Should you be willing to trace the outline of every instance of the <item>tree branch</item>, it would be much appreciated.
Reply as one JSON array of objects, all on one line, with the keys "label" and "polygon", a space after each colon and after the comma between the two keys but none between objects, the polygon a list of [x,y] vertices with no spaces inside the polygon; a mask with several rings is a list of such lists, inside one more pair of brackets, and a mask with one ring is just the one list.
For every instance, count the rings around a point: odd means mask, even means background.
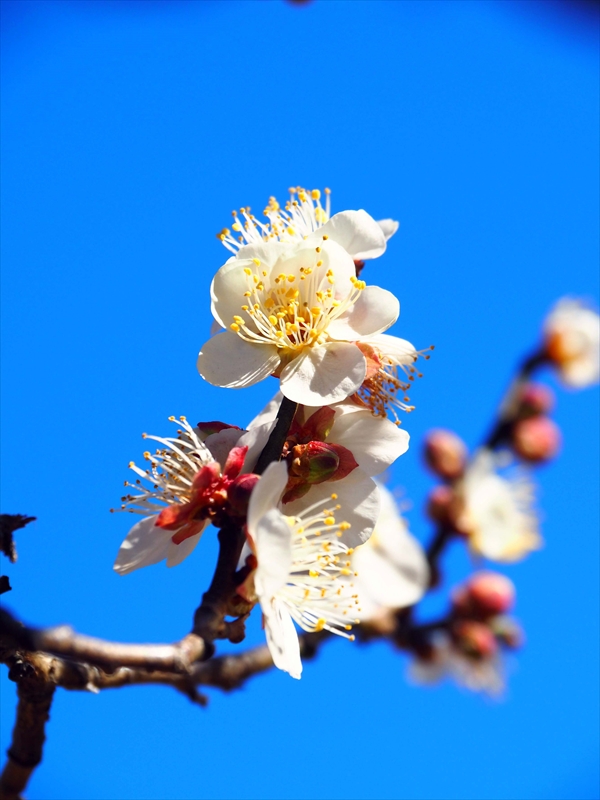
[{"label": "tree branch", "polygon": [[147,670],[165,670],[177,673],[189,673],[192,664],[205,654],[205,644],[202,638],[192,632],[173,644],[129,644],[113,642],[76,633],[70,626],[60,626],[44,629],[25,626],[14,618],[8,611],[0,609],[0,636],[12,643],[13,647],[22,648],[29,651],[40,651],[54,655],[85,662],[110,669],[115,669],[120,666],[141,667]]},{"label": "tree branch", "polygon": [[270,435],[266,445],[261,453],[253,470],[255,474],[261,475],[271,462],[280,460],[283,447],[292,422],[296,412],[298,404],[290,400],[284,396],[277,414],[276,423],[274,428]]}]

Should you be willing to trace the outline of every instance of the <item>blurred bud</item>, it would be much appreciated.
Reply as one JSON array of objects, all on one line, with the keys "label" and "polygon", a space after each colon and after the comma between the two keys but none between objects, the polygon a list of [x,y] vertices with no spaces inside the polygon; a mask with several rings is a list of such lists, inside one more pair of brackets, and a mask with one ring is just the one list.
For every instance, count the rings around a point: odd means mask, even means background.
[{"label": "blurred bud", "polygon": [[501,574],[489,571],[483,571],[473,575],[467,582],[465,590],[474,612],[479,616],[486,617],[504,614],[514,606],[516,592],[514,585],[510,579]]},{"label": "blurred bud", "polygon": [[553,409],[555,402],[554,392],[550,388],[543,384],[535,383],[527,383],[521,389],[519,393],[518,400],[519,405],[517,414],[519,418],[531,417],[543,414],[547,414]]},{"label": "blurred bud", "polygon": [[512,431],[512,446],[516,455],[526,461],[533,463],[545,462],[555,457],[561,445],[561,433],[557,425],[548,417],[543,415],[520,420],[514,425]]},{"label": "blurred bud", "polygon": [[450,631],[452,639],[456,647],[464,654],[472,658],[483,659],[489,658],[495,655],[498,650],[497,642],[493,632],[488,626],[480,622],[468,620],[458,620],[452,624]]},{"label": "blurred bud", "polygon": [[260,478],[256,475],[251,473],[241,475],[233,480],[228,489],[227,496],[230,512],[235,516],[245,517],[247,513],[250,496],[254,487]]},{"label": "blurred bud", "polygon": [[466,465],[467,455],[467,449],[465,444],[456,434],[449,430],[438,429],[430,431],[426,436],[424,454],[426,463],[433,472],[440,477],[447,480],[455,480],[463,474]]},{"label": "blurred bud", "polygon": [[522,648],[525,642],[525,635],[521,626],[513,619],[507,616],[500,616],[493,619],[490,624],[493,632],[499,642],[510,649],[518,649]]},{"label": "blurred bud", "polygon": [[458,515],[459,500],[451,487],[445,485],[441,485],[434,488],[429,495],[426,508],[426,512],[432,520],[450,528],[455,528]]}]

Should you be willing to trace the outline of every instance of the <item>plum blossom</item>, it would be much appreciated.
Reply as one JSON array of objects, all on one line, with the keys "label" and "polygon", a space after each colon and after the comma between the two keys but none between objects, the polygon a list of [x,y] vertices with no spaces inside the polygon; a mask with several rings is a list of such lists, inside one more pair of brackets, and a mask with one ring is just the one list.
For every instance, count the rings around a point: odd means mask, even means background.
[{"label": "plum blossom", "polygon": [[360,602],[359,618],[363,621],[374,621],[385,616],[389,611],[413,605],[419,601],[429,586],[430,576],[427,560],[421,544],[410,534],[406,522],[401,515],[391,492],[379,483],[381,510],[372,535],[365,544],[355,550],[352,556],[352,567],[357,573],[354,583]]},{"label": "plum blossom", "polygon": [[240,474],[247,448],[231,448],[222,470],[199,437],[198,431],[192,428],[183,416],[177,422],[181,425],[177,438],[163,438],[144,434],[144,438],[153,440],[163,446],[153,455],[147,450],[143,456],[151,465],[145,471],[130,461],[129,467],[140,477],[133,483],[126,481],[125,485],[137,493],[123,496],[121,510],[144,516],[141,521],[134,525],[121,545],[113,569],[121,575],[166,559],[168,568],[177,565],[189,555],[197,544],[206,526],[211,522],[218,524],[224,514],[244,516],[245,509],[232,505],[232,499],[248,493],[256,476]]},{"label": "plum blossom", "polygon": [[325,207],[321,203],[321,192],[317,189],[309,191],[300,187],[293,187],[289,189],[290,197],[283,210],[275,197],[271,197],[263,213],[268,222],[260,222],[251,212],[250,208],[242,208],[239,213],[234,210],[232,230],[225,228],[217,235],[225,247],[236,255],[246,244],[260,244],[264,242],[297,243],[306,239],[317,231],[343,247],[356,262],[376,258],[384,253],[388,239],[397,231],[399,223],[389,218],[376,222],[365,210],[353,210],[340,212],[330,217],[330,189],[325,189]]},{"label": "plum blossom", "polygon": [[[305,494],[311,486],[327,481],[342,481],[356,468],[367,479],[379,474],[408,450],[409,434],[386,419],[374,417],[370,412],[351,404],[339,404],[333,407],[326,406],[318,409],[302,406],[298,407],[284,446],[284,456],[288,462],[290,475],[287,490],[283,500],[287,503]],[[250,446],[244,469],[251,469],[258,455],[268,440],[282,397],[279,392],[266,407],[249,425],[249,431],[239,439],[239,444]]]},{"label": "plum blossom", "polygon": [[302,669],[298,638],[294,621],[303,629],[310,632],[325,630],[351,639],[355,638],[349,632],[357,620],[356,613],[357,599],[350,585],[343,579],[351,574],[351,549],[343,540],[349,524],[336,518],[341,511],[336,494],[330,494],[327,508],[322,501],[308,507],[298,516],[283,515],[278,506],[288,478],[286,465],[279,462],[270,464],[252,492],[248,510],[247,527],[250,547],[256,559],[256,570],[252,573],[253,587],[246,582],[244,589],[246,595],[255,593],[262,609],[267,642],[275,665],[295,678],[300,678]]},{"label": "plum blossom", "polygon": [[514,471],[510,477],[503,477],[497,472],[495,458],[488,450],[482,450],[475,457],[458,489],[461,504],[457,528],[468,536],[469,547],[476,554],[497,562],[511,562],[520,560],[532,551],[540,548],[542,543],[538,528],[538,520],[533,508],[534,486],[525,471]]},{"label": "plum blossom", "polygon": [[388,329],[399,316],[399,303],[392,293],[377,286],[368,286],[357,278],[353,259],[343,247],[320,231],[304,240],[287,245],[277,241],[246,245],[217,272],[211,286],[212,314],[225,330],[204,343],[196,365],[203,378],[215,385],[232,388],[250,386],[271,375],[279,377],[281,392],[292,401],[314,406],[338,402],[358,391],[367,376],[367,359],[360,346],[361,342]]},{"label": "plum blossom", "polygon": [[598,383],[600,376],[600,319],[598,312],[578,300],[569,298],[559,300],[547,317],[544,324],[544,344],[547,355],[557,368],[559,376],[565,385],[576,389],[583,388]]},{"label": "plum blossom", "polygon": [[477,655],[465,652],[453,642],[445,632],[439,632],[435,638],[431,651],[425,656],[417,657],[409,666],[408,676],[415,683],[422,685],[430,685],[438,683],[446,678],[451,678],[459,685],[471,691],[483,693],[498,699],[504,691],[506,681],[504,660],[501,653],[495,645],[487,655]]}]

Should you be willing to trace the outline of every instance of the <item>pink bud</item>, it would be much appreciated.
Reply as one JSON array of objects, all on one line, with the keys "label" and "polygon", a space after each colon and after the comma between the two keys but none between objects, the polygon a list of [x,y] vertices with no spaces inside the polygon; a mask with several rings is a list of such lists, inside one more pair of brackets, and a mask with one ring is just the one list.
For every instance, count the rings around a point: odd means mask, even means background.
[{"label": "pink bud", "polygon": [[488,617],[506,613],[514,606],[515,598],[515,587],[511,580],[505,576],[491,571],[483,571],[475,574],[468,580],[465,589],[472,608],[477,616]]},{"label": "pink bud", "polygon": [[466,445],[456,434],[449,430],[437,429],[429,432],[426,436],[424,454],[426,463],[433,472],[440,477],[447,480],[454,480],[460,477],[463,473],[466,465],[467,453]]},{"label": "pink bud", "polygon": [[459,620],[453,623],[450,632],[455,645],[463,654],[475,659],[485,659],[493,656],[498,652],[498,647],[496,639],[491,629],[483,623],[469,620]]},{"label": "pink bud", "polygon": [[256,484],[260,480],[259,476],[252,473],[239,476],[232,481],[227,491],[227,497],[230,513],[235,516],[245,517],[247,513],[250,496]]},{"label": "pink bud", "polygon": [[459,502],[452,488],[445,485],[439,485],[432,490],[429,495],[426,510],[429,518],[441,524],[451,528],[455,527]]},{"label": "pink bud", "polygon": [[560,428],[547,416],[537,416],[518,421],[514,426],[512,432],[512,445],[515,452],[523,460],[533,463],[545,462],[553,458],[557,453],[561,444],[561,437]]},{"label": "pink bud", "polygon": [[518,399],[519,406],[517,415],[521,418],[535,416],[542,414],[547,414],[553,409],[555,402],[555,397],[553,392],[550,388],[543,384],[531,382],[524,385],[519,392]]}]

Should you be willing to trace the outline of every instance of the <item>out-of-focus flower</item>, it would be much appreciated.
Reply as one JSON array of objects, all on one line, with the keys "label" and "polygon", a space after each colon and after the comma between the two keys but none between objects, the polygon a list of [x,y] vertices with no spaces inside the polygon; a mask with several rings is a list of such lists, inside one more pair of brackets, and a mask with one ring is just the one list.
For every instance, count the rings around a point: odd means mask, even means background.
[{"label": "out-of-focus flower", "polygon": [[547,356],[555,364],[562,382],[573,388],[582,388],[598,383],[600,375],[600,319],[598,312],[577,299],[563,298],[556,304],[547,317],[544,324],[544,345]]},{"label": "out-of-focus flower", "polygon": [[311,632],[324,630],[352,639],[350,631],[356,619],[357,600],[351,587],[342,579],[351,575],[351,549],[344,543],[344,535],[349,527],[347,522],[337,520],[342,513],[335,494],[330,495],[328,506],[321,502],[308,506],[300,516],[283,515],[278,507],[288,477],[285,463],[270,464],[254,489],[250,500],[247,524],[250,545],[257,562],[252,581],[245,581],[244,590],[247,597],[254,592],[260,603],[263,614],[267,641],[275,666],[300,679],[302,667],[294,620],[302,629]]},{"label": "out-of-focus flower", "polygon": [[[385,418],[377,418],[367,411],[350,404],[340,404],[333,407],[323,407],[317,410],[300,405],[291,426],[283,450],[289,469],[288,487],[284,499],[284,504],[305,494],[313,485],[332,480],[337,482],[345,478],[355,469],[359,468],[365,476],[372,477],[382,472],[408,449],[409,435]],[[279,393],[249,425],[249,432],[240,437],[239,444],[250,446],[245,468],[252,469],[257,456],[268,440],[282,398]]]},{"label": "out-of-focus flower", "polygon": [[505,689],[505,669],[501,654],[496,646],[489,648],[492,652],[487,655],[481,653],[482,645],[491,643],[494,638],[490,635],[479,636],[472,629],[466,632],[467,636],[463,647],[458,645],[444,631],[438,634],[427,657],[420,657],[411,662],[409,669],[409,678],[420,685],[429,685],[438,683],[448,676],[460,686],[476,692],[482,692],[494,697],[500,696]]},{"label": "out-of-focus flower", "polygon": [[120,547],[114,566],[118,574],[126,574],[136,569],[156,563],[166,558],[168,567],[178,564],[193,550],[206,526],[211,522],[220,524],[225,516],[244,518],[249,497],[257,476],[240,474],[247,448],[232,448],[222,469],[184,417],[179,418],[178,438],[166,438],[144,435],[162,445],[153,456],[148,450],[143,456],[150,464],[150,469],[143,470],[131,462],[129,466],[139,477],[135,483],[125,482],[126,486],[138,492],[123,496],[121,509],[145,517],[130,530]]},{"label": "out-of-focus flower", "polygon": [[494,457],[488,450],[482,450],[474,459],[457,490],[460,501],[460,511],[456,520],[456,529],[467,536],[470,548],[475,553],[493,561],[510,562],[522,559],[531,551],[539,548],[542,543],[538,530],[538,520],[533,510],[534,486],[525,472],[516,472],[509,478],[501,477],[496,471]]},{"label": "out-of-focus flower", "polygon": [[245,246],[217,272],[211,287],[213,317],[227,330],[209,339],[203,346],[198,358],[198,370],[207,381],[215,385],[233,388],[249,386],[273,374],[280,379],[281,392],[291,400],[311,407],[338,402],[359,390],[367,374],[367,360],[359,345],[364,340],[386,330],[397,320],[400,305],[393,294],[376,286],[368,286],[356,278],[353,260],[343,248],[320,233],[288,246],[276,241]]},{"label": "out-of-focus flower", "polygon": [[418,602],[429,586],[430,575],[426,556],[419,542],[411,535],[391,493],[381,483],[379,487],[381,510],[373,533],[365,544],[355,549],[352,558],[352,567],[357,574],[353,581],[360,605],[358,616],[363,621],[374,621],[385,616],[387,611],[411,606]]},{"label": "out-of-focus flower", "polygon": [[385,251],[387,240],[398,230],[398,223],[390,218],[376,222],[365,210],[353,210],[340,212],[330,217],[330,189],[325,189],[325,207],[321,203],[321,192],[317,189],[309,191],[300,187],[291,187],[289,200],[282,209],[275,197],[271,197],[263,213],[268,222],[260,222],[247,207],[233,213],[232,230],[225,228],[218,235],[224,246],[236,255],[246,244],[260,244],[265,242],[300,243],[316,232],[327,237],[344,248],[354,261],[362,261],[378,257]]},{"label": "out-of-focus flower", "polygon": [[548,461],[555,457],[560,448],[561,442],[561,433],[557,425],[548,417],[544,415],[540,415],[519,420],[514,424],[511,434],[511,442],[514,452],[523,460],[532,463],[539,463]]},{"label": "out-of-focus flower", "polygon": [[555,397],[553,391],[547,386],[541,383],[529,382],[520,388],[517,398],[517,418],[525,418],[550,413],[554,406],[555,402]]},{"label": "out-of-focus flower", "polygon": [[455,480],[463,474],[467,460],[467,448],[463,441],[452,431],[440,429],[430,431],[426,434],[424,453],[426,463],[435,474],[446,480]]}]

